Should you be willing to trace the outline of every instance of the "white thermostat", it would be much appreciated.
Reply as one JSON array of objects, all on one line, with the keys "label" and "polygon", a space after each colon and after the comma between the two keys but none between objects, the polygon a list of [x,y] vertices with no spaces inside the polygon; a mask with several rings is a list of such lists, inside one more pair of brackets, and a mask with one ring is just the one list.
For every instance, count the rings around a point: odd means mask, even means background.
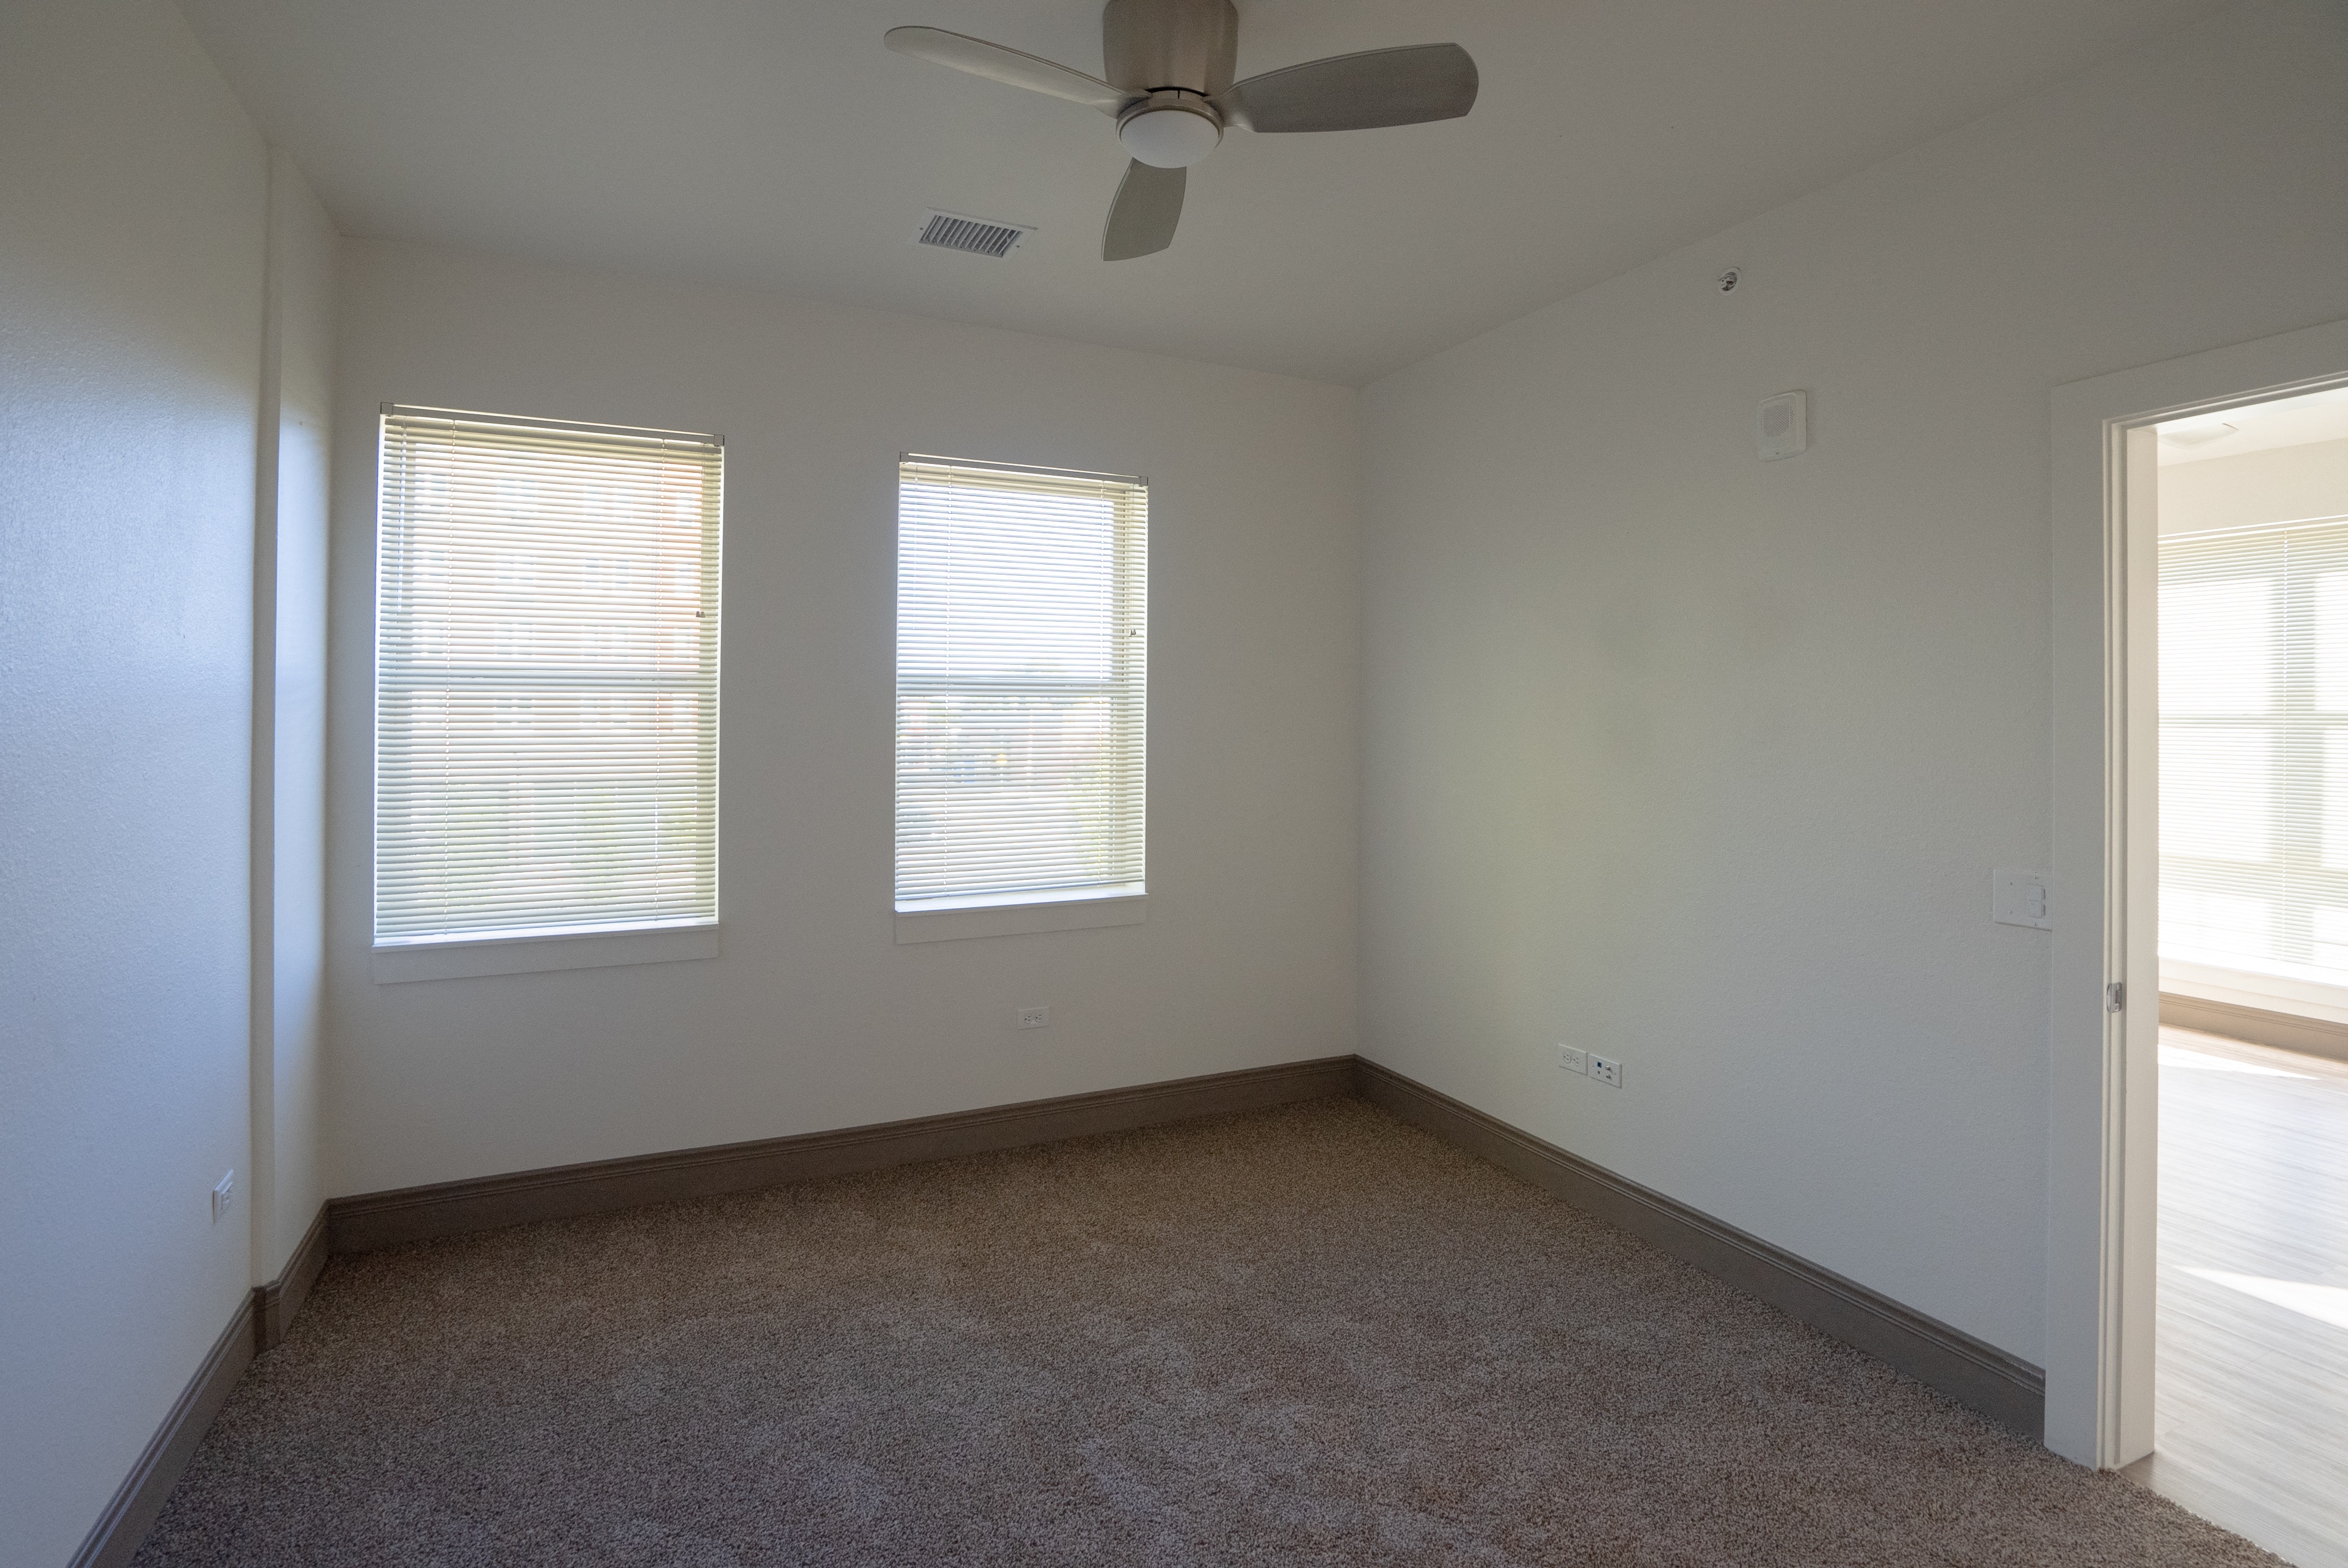
[{"label": "white thermostat", "polygon": [[1806,394],[1798,390],[1770,396],[1759,405],[1756,413],[1756,435],[1757,454],[1762,460],[1776,460],[1801,454],[1807,447]]}]

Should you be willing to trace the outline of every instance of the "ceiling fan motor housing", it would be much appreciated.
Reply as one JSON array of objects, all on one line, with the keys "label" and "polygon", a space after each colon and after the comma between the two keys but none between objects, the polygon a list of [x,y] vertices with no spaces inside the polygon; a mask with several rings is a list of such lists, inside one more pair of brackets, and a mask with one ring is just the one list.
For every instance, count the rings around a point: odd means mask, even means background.
[{"label": "ceiling fan motor housing", "polygon": [[1232,84],[1236,60],[1239,19],[1231,0],[1107,0],[1102,16],[1105,79],[1114,86],[1138,94],[1172,87],[1206,97],[1221,93]]},{"label": "ceiling fan motor housing", "polygon": [[1223,123],[1207,99],[1180,88],[1159,89],[1122,114],[1118,125],[1118,138],[1133,159],[1158,168],[1184,169],[1200,160],[1219,145]]},{"label": "ceiling fan motor housing", "polygon": [[1102,257],[1113,262],[1153,254],[1169,246],[1182,210],[1187,169],[1214,150],[1227,124],[1262,133],[1319,132],[1419,124],[1465,116],[1475,104],[1479,80],[1474,60],[1457,43],[1390,47],[1308,60],[1234,82],[1239,18],[1232,0],[1106,0],[1102,14],[1104,76],[1097,77],[1019,49],[939,28],[913,25],[890,28],[882,40],[892,50],[1112,116],[1129,160],[1103,233]]}]

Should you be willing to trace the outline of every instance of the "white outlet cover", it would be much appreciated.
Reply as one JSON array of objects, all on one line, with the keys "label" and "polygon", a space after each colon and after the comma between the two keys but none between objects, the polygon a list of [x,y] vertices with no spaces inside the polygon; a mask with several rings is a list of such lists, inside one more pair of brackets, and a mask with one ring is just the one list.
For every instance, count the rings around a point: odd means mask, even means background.
[{"label": "white outlet cover", "polygon": [[1589,1071],[1588,1052],[1560,1044],[1559,1048],[1560,1055],[1560,1066],[1566,1071],[1586,1075]]},{"label": "white outlet cover", "polygon": [[1049,1027],[1049,1007],[1031,1007],[1018,1009],[1014,1019],[1016,1027],[1023,1030]]},{"label": "white outlet cover", "polygon": [[1993,874],[1993,922],[2049,930],[2052,924],[2045,872],[2007,867],[1997,867]]},{"label": "white outlet cover", "polygon": [[1588,1071],[1592,1080],[1618,1089],[1622,1084],[1622,1065],[1619,1061],[1591,1053],[1589,1058]]}]

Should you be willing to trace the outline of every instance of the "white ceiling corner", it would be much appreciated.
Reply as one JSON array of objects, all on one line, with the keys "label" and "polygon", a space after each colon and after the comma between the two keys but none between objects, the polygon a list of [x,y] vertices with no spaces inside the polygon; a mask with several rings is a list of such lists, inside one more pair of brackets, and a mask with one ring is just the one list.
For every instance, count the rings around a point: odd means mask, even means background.
[{"label": "white ceiling corner", "polygon": [[[1112,265],[1097,260],[1100,226],[1125,159],[1104,117],[884,51],[886,26],[932,24],[1098,70],[1097,0],[180,0],[197,34],[269,131],[303,166],[345,231],[623,271],[722,282],[1357,384],[1870,164],[2214,7],[2199,0],[1241,0],[1241,75],[1354,48],[1457,40],[1479,61],[1483,95],[1467,120],[1324,136],[1234,133],[1193,175],[1180,234],[1166,253]],[[1038,234],[1003,261],[916,247],[911,237],[929,208],[1036,224]]]}]

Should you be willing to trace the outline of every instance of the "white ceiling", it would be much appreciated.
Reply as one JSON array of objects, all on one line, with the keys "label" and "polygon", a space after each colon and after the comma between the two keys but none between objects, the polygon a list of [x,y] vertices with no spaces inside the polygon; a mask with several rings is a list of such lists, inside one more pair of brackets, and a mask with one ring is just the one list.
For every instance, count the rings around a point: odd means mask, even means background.
[{"label": "white ceiling", "polygon": [[2219,414],[2169,421],[2158,425],[2157,461],[2163,466],[2236,456],[2260,450],[2348,439],[2348,386],[2231,408]]},{"label": "white ceiling", "polygon": [[[1170,251],[1114,265],[1097,261],[1100,226],[1125,159],[1100,115],[884,51],[880,35],[893,24],[935,24],[1098,71],[1097,0],[181,0],[199,35],[273,137],[295,155],[345,231],[748,285],[1357,384],[1856,170],[2214,7],[2207,0],[1241,0],[1241,75],[1351,49],[1454,39],[1478,60],[1483,95],[1470,118],[1443,124],[1316,136],[1231,135],[1192,175],[1181,231]],[[918,218],[931,207],[1040,225],[1029,245],[1001,261],[913,246]]]}]

